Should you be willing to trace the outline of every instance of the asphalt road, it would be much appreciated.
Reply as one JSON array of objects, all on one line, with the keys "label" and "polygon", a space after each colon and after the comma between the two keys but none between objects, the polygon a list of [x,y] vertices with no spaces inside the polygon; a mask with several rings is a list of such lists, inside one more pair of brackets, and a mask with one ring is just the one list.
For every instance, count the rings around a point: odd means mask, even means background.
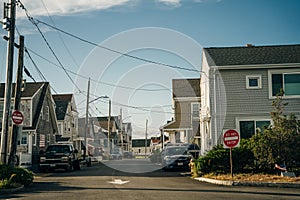
[{"label": "asphalt road", "polygon": [[[31,186],[15,193],[5,194],[1,194],[0,199],[12,199],[45,200],[49,199],[54,200],[96,199],[117,200],[123,199],[130,200],[147,200],[158,199],[171,200],[214,199],[294,199],[300,199],[300,189],[284,188],[251,187],[221,186],[200,182],[186,176],[182,176],[180,171],[163,172],[158,165],[153,164],[146,160],[139,159],[137,160],[106,161],[105,164],[95,164],[91,167],[84,167],[79,171],[67,172],[59,171],[52,173],[38,174]],[[118,169],[124,169],[122,172]],[[133,171],[138,173],[129,173]]]}]

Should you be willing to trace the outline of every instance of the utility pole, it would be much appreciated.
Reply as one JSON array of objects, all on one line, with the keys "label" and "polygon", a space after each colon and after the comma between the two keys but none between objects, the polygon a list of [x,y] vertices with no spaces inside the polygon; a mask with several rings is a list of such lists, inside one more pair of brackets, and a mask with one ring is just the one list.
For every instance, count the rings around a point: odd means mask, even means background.
[{"label": "utility pole", "polygon": [[1,148],[0,161],[4,164],[8,163],[7,162],[8,138],[9,122],[10,117],[10,113],[12,82],[13,69],[14,49],[15,25],[16,7],[16,6],[16,0],[11,0],[9,5],[10,7],[10,15],[6,17],[7,11],[6,5],[4,9],[4,16],[7,21],[8,38],[9,38],[8,45],[7,53],[6,72],[5,94],[4,102],[3,115],[2,129],[1,140]]},{"label": "utility pole", "polygon": [[122,111],[122,107],[120,110],[120,121],[121,135],[121,150],[122,156],[124,151],[123,146],[123,124]]},{"label": "utility pole", "polygon": [[111,114],[111,101],[109,98],[109,109],[108,124],[108,142],[109,154],[111,154],[111,143],[110,138],[111,132],[110,128]]},{"label": "utility pole", "polygon": [[[18,65],[16,81],[15,87],[14,104],[14,110],[20,110],[21,93],[21,89],[23,77],[22,72],[23,72],[24,48],[24,36],[20,36],[19,41],[19,50]],[[12,130],[11,140],[10,153],[8,163],[12,166],[16,165],[15,160],[15,156],[17,149],[17,141],[19,130],[20,130],[19,125],[15,125],[14,123]]]},{"label": "utility pole", "polygon": [[89,101],[90,85],[90,79],[89,77],[88,83],[87,94],[86,109],[85,123],[85,127],[84,142],[85,147],[84,150],[84,159],[86,158],[88,145],[87,144],[87,139],[88,125],[89,119],[88,121],[89,105]]},{"label": "utility pole", "polygon": [[145,138],[145,158],[147,154],[147,132],[148,120],[146,120],[146,125]]}]

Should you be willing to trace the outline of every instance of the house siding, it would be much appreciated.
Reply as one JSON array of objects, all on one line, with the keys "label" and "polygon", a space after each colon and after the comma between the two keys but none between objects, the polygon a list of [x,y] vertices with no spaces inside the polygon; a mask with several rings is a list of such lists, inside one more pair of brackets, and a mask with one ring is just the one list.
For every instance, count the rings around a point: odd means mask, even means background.
[{"label": "house siding", "polygon": [[[47,98],[47,94],[44,99],[42,108],[41,108],[43,111],[43,117],[41,114],[39,117],[35,134],[37,135],[36,140],[36,145],[33,145],[32,152],[32,166],[34,171],[37,171],[39,160],[39,154],[40,150],[45,150],[48,145],[55,143],[55,130],[51,120],[46,117],[46,109],[49,109],[47,108],[54,105],[49,105],[49,104],[46,98]],[[45,135],[45,146],[44,148],[40,148],[40,135],[43,134]]]},{"label": "house siding", "polygon": [[[254,70],[220,70],[223,80],[225,86],[227,103],[227,109],[226,118],[224,126],[224,129],[237,128],[236,118],[243,117],[259,117],[263,118],[270,119],[270,113],[272,110],[272,102],[274,99],[270,99],[269,96],[268,73],[269,69],[256,69]],[[246,75],[261,75],[262,83],[262,89],[246,89]],[[294,113],[299,115],[300,101],[299,99],[284,99],[288,104],[285,108],[285,112],[288,113],[294,112]]]}]

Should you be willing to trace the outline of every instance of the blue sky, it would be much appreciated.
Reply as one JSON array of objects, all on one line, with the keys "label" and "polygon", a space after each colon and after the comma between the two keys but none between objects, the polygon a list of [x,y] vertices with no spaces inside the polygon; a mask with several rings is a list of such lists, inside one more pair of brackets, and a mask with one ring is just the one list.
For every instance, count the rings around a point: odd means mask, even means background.
[{"label": "blue sky", "polygon": [[[260,45],[300,44],[300,2],[295,0],[131,0],[27,0],[22,1],[31,16],[63,30],[95,43],[118,51],[150,60],[190,69],[195,68],[200,70],[201,60],[201,48],[216,46],[243,46],[248,43]],[[159,132],[159,127],[172,117],[171,78],[200,78],[200,73],[159,66],[137,60],[98,48],[58,32],[42,24],[38,24],[44,35],[64,67],[74,73],[70,75],[76,83],[75,87],[62,69],[42,59],[39,55],[59,65],[36,29],[26,18],[23,10],[18,9],[17,27],[19,32],[24,35],[26,47],[33,51],[31,55],[42,73],[58,93],[75,93],[80,116],[84,116],[84,95],[87,90],[87,77],[91,77],[91,99],[103,95],[109,96],[113,103],[113,114],[118,116],[121,107],[126,121],[134,124],[134,137],[142,137],[145,133],[145,121],[149,119],[148,130],[150,135]],[[107,114],[108,108],[107,99],[101,99],[91,106],[91,114],[95,116],[102,116]],[[6,41],[0,39],[0,81],[5,82]],[[25,65],[37,81],[42,81],[30,60],[26,56]],[[0,36],[7,35],[5,30],[0,30]],[[79,77],[73,74],[78,73],[85,78]],[[31,79],[25,76],[28,81]],[[1,7],[1,17],[3,8]]]}]

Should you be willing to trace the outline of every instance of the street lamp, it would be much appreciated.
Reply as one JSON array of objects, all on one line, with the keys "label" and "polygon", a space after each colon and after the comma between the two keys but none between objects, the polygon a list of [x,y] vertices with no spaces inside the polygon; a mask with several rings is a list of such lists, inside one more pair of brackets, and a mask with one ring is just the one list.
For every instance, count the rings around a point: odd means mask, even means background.
[{"label": "street lamp", "polygon": [[84,159],[86,159],[88,145],[87,142],[87,138],[88,126],[88,122],[89,104],[101,98],[109,98],[105,95],[106,96],[100,96],[95,99],[94,99],[90,101],[89,100],[89,96],[90,84],[90,80],[89,78],[88,84],[88,88],[87,92],[88,90],[87,97],[86,109],[85,124],[85,131],[84,140],[85,144],[84,155]]}]

